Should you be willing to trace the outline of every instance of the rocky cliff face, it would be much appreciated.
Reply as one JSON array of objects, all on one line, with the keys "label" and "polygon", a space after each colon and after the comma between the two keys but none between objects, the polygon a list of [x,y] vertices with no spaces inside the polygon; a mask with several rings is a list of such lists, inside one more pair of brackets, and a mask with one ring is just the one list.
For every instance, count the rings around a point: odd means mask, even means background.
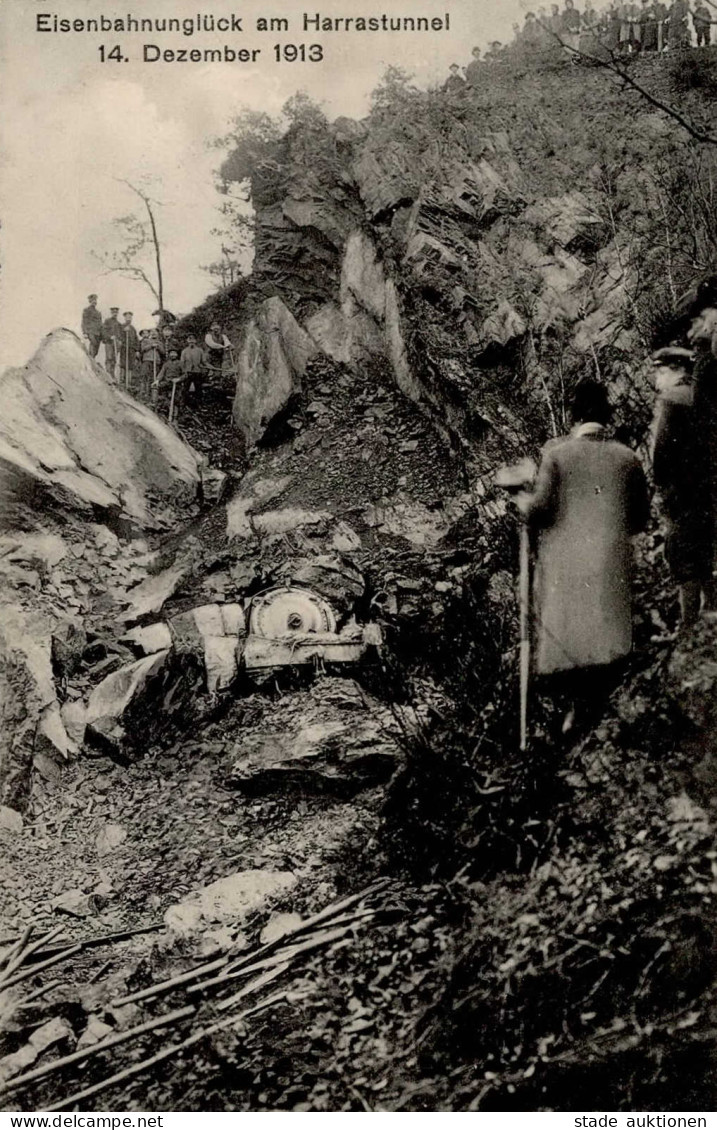
[{"label": "rocky cliff face", "polygon": [[[246,354],[276,350],[277,332],[292,375],[267,405],[267,418],[299,391],[306,342],[296,352],[297,330],[277,331],[277,301],[310,337],[317,351],[348,367],[387,360],[399,389],[423,408],[454,443],[477,452],[501,410],[532,416],[531,430],[536,440],[562,430],[565,387],[583,373],[610,378],[618,394],[643,421],[650,396],[640,366],[678,295],[700,268],[686,245],[704,239],[699,261],[706,266],[713,249],[708,229],[696,216],[687,222],[679,196],[708,180],[715,156],[705,153],[680,188],[674,182],[677,162],[691,156],[684,134],[637,95],[618,90],[603,72],[571,67],[560,59],[544,72],[486,67],[486,90],[457,98],[418,92],[398,83],[363,122],[296,122],[272,156],[251,179],[257,225],[255,265],[243,319],[271,296],[273,308],[236,330],[243,343],[234,418],[250,443],[260,436],[243,422],[242,400],[256,398],[254,366]],[[654,87],[664,80],[660,69],[648,63],[640,80]],[[223,171],[232,177],[231,156]]]}]

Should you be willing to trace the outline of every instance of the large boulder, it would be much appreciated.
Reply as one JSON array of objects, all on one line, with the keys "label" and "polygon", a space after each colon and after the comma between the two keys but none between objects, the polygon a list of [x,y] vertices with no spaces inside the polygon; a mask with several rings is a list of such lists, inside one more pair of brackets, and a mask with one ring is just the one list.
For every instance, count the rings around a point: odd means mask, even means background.
[{"label": "large boulder", "polygon": [[243,924],[249,916],[260,911],[268,904],[291,891],[299,881],[291,871],[275,871],[249,870],[235,873],[213,882],[196,894],[168,908],[164,916],[165,923],[172,932],[181,936],[187,936],[212,924],[221,923]]},{"label": "large boulder", "polygon": [[200,457],[150,410],[112,385],[98,365],[93,362],[74,333],[60,328],[47,336],[30,362],[22,369],[6,370],[0,378],[0,492],[3,498],[0,530],[19,526],[29,506],[76,510],[91,518],[99,510],[131,521],[144,529],[172,525],[179,511],[195,500],[200,480]]},{"label": "large boulder", "polygon": [[227,784],[248,793],[293,789],[324,792],[349,798],[362,789],[387,781],[402,761],[397,728],[390,711],[369,696],[350,680],[335,677],[321,679],[312,688],[299,714],[286,705],[286,718],[280,711],[272,732],[245,730],[238,735],[235,754],[227,778]]},{"label": "large boulder", "polygon": [[263,436],[274,419],[290,405],[293,397],[300,393],[307,362],[317,351],[316,344],[278,297],[272,297],[264,302],[245,329],[239,353],[237,382],[233,413],[235,423],[249,446],[255,445]]}]

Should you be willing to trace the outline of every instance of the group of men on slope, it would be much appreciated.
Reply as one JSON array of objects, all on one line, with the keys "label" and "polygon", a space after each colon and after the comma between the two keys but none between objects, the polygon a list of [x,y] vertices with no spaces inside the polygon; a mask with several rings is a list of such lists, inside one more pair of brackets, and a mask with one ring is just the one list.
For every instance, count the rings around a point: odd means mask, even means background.
[{"label": "group of men on slope", "polygon": [[[618,680],[632,645],[632,537],[647,528],[649,513],[648,479],[635,452],[608,436],[611,409],[606,387],[590,379],[577,385],[572,402],[572,429],[569,435],[546,444],[534,481],[514,496],[531,533],[535,557],[532,611],[533,672],[547,677],[568,696],[564,730],[570,730],[581,711],[589,716]],[[657,395],[652,432],[652,474],[661,505],[667,563],[679,591],[681,631],[693,626],[700,616],[717,617],[717,275],[707,279],[683,301],[679,319],[686,330],[684,342],[659,349],[652,357]]]},{"label": "group of men on slope", "polygon": [[127,310],[123,315],[123,322],[119,322],[119,307],[110,307],[110,317],[104,320],[97,306],[98,296],[92,293],[82,314],[82,331],[90,357],[97,358],[101,343],[104,347],[104,367],[110,378],[141,400],[156,407],[161,387],[175,383],[175,407],[178,411],[184,404],[199,401],[208,376],[223,373],[227,362],[232,363],[232,345],[218,322],[212,323],[201,346],[195,334],[187,334],[183,346],[176,336],[176,317],[166,310],[154,311],[159,319],[157,327],[138,331],[133,324],[133,313]]}]

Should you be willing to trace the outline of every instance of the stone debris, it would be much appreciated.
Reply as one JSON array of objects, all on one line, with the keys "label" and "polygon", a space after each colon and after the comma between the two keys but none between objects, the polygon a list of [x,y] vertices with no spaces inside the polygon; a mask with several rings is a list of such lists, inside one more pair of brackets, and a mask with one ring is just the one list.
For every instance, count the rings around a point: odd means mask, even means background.
[{"label": "stone debris", "polygon": [[302,916],[296,913],[289,912],[272,914],[266,925],[261,932],[259,939],[261,945],[267,945],[280,940],[289,933],[298,929],[303,923]]},{"label": "stone debris", "polygon": [[297,885],[297,877],[289,871],[249,870],[229,875],[210,884],[197,894],[178,904],[169,907],[164,916],[165,925],[175,934],[185,936],[195,933],[207,923],[226,922],[242,923],[252,914],[263,909],[268,903],[292,890]]},{"label": "stone debris", "polygon": [[151,655],[163,650],[171,648],[172,644],[172,636],[170,628],[167,623],[160,622],[132,629],[121,637],[121,642],[127,642],[135,646],[145,655]]},{"label": "stone debris", "polygon": [[127,831],[122,825],[114,823],[108,823],[101,828],[95,839],[95,843],[98,854],[101,856],[109,854],[122,844],[127,839]]},{"label": "stone debris", "polygon": [[165,650],[145,657],[109,675],[91,692],[86,706],[85,719],[88,724],[102,718],[121,718],[129,705],[145,689],[147,682],[166,662],[170,651]]},{"label": "stone debris", "polygon": [[249,731],[239,736],[236,745],[236,754],[227,778],[227,784],[251,793],[275,789],[297,788],[349,797],[365,787],[387,781],[402,761],[395,721],[389,709],[366,695],[358,685],[347,679],[327,676],[315,684],[301,714],[277,718],[277,728],[257,734]]},{"label": "stone debris", "polygon": [[84,918],[89,916],[92,912],[89,895],[79,888],[75,888],[66,891],[52,900],[51,905],[52,910],[61,914],[65,914],[74,918]]},{"label": "stone debris", "polygon": [[4,805],[0,805],[0,832],[19,834],[23,831],[24,824],[22,814],[11,807]]},{"label": "stone debris", "polygon": [[68,1021],[60,1017],[55,1017],[34,1031],[27,1043],[17,1051],[0,1059],[0,1084],[30,1067],[50,1048],[65,1041],[74,1041],[72,1029]]},{"label": "stone debris", "polygon": [[23,508],[35,489],[46,494],[62,508],[84,513],[91,518],[94,506],[125,517],[148,529],[172,525],[180,511],[195,501],[199,484],[199,457],[155,414],[108,383],[100,368],[92,361],[76,335],[62,328],[49,334],[27,366],[3,373],[3,416],[0,425],[0,440],[4,462],[15,470],[12,479],[8,478],[7,506]]},{"label": "stone debris", "polygon": [[87,1047],[90,1047],[113,1034],[114,1030],[111,1025],[104,1022],[98,1014],[90,1014],[88,1017],[87,1025],[77,1041],[76,1050],[80,1050]]},{"label": "stone debris", "polygon": [[124,623],[133,623],[150,615],[159,613],[164,605],[191,573],[191,561],[183,560],[176,563],[159,573],[148,577],[130,590],[127,595],[126,608],[121,616]]}]

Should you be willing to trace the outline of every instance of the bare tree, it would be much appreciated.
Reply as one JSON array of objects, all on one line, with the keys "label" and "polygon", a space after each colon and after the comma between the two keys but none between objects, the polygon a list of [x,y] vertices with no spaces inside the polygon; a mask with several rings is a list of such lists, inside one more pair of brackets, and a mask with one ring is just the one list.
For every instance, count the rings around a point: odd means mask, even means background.
[{"label": "bare tree", "polygon": [[709,132],[690,119],[678,108],[653,94],[634,78],[613,50],[598,42],[601,54],[588,52],[567,42],[560,34],[542,21],[537,21],[543,29],[562,48],[574,57],[606,70],[618,76],[626,86],[634,90],[651,105],[665,114],[680,125],[692,138],[702,143],[717,146],[717,134]]},{"label": "bare tree", "polygon": [[[119,182],[124,184],[141,199],[147,214],[146,220],[133,213],[116,218],[113,223],[122,235],[124,245],[118,250],[96,256],[104,266],[106,273],[115,272],[145,284],[149,289],[158,305],[160,316],[164,310],[164,287],[160,243],[154,209],[160,203],[152,199],[147,192],[122,178]],[[152,272],[140,262],[149,248],[153,252],[154,268]]]}]

